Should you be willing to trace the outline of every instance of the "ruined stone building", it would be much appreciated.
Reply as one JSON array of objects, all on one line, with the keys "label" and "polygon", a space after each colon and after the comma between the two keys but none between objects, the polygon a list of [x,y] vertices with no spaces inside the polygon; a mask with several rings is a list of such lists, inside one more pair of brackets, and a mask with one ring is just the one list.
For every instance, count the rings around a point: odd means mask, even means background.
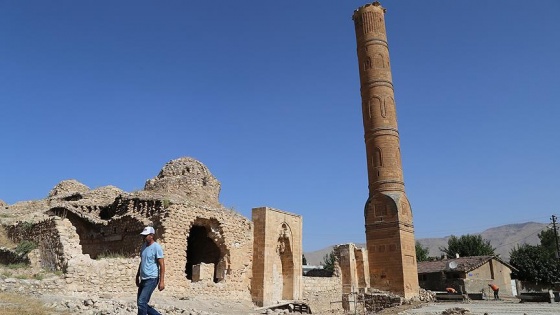
[{"label": "ruined stone building", "polygon": [[384,16],[386,10],[377,2],[358,8],[353,14],[356,36],[361,92],[364,133],[366,150],[369,192],[364,211],[367,249],[368,253],[370,281],[373,287],[399,293],[407,298],[418,295],[419,290],[415,252],[415,245],[411,207],[405,193],[397,121],[395,101]]},{"label": "ruined stone building", "polygon": [[168,162],[156,177],[146,181],[144,190],[128,193],[112,186],[91,189],[75,180],[63,181],[54,187],[46,199],[18,203],[9,206],[4,204],[0,210],[0,222],[10,238],[17,242],[28,239],[39,245],[32,257],[33,263],[49,270],[64,272],[64,281],[57,289],[63,292],[81,293],[102,292],[134,294],[136,288],[133,280],[138,267],[138,254],[143,239],[139,234],[147,224],[156,228],[156,239],[164,248],[166,263],[166,278],[168,285],[163,293],[178,296],[207,296],[236,300],[250,300],[259,305],[268,305],[284,300],[302,300],[302,216],[266,207],[253,208],[253,222],[231,209],[224,208],[219,202],[220,183],[201,162],[190,158],[181,158]]}]

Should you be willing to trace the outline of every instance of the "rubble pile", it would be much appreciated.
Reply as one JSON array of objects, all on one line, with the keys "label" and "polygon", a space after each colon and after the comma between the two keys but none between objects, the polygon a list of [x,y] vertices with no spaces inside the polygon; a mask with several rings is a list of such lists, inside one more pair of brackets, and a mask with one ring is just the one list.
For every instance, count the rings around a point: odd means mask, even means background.
[{"label": "rubble pile", "polygon": [[454,308],[447,309],[441,312],[442,315],[458,315],[467,314],[471,314],[470,310],[462,308],[456,307]]},{"label": "rubble pile", "polygon": [[418,300],[424,302],[431,302],[436,300],[436,295],[434,292],[420,288],[419,293]]}]

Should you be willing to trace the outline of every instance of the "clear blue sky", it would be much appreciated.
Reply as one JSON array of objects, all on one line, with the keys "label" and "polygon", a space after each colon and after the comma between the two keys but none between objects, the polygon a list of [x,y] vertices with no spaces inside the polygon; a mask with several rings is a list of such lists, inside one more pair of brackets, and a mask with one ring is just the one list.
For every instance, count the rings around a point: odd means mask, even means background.
[{"label": "clear blue sky", "polygon": [[[363,206],[368,194],[358,71],[352,12],[365,1],[50,1],[0,0],[0,198],[8,203],[42,198],[63,179],[75,179],[93,188],[112,184],[128,192],[142,188],[146,179],[154,177],[167,161],[187,155],[202,161],[222,183],[221,203],[250,218],[252,207],[268,206],[304,215],[304,250],[311,251],[336,243],[364,241]],[[560,1],[384,1],[399,124],[404,175],[418,238],[475,233],[493,226],[530,221],[549,222],[550,214],[558,214],[560,89]]]}]

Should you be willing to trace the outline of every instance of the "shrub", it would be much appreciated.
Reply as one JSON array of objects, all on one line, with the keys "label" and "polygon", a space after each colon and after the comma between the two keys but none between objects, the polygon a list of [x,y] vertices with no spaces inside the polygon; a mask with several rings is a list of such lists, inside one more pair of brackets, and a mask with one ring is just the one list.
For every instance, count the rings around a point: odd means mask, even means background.
[{"label": "shrub", "polygon": [[34,224],[33,223],[24,221],[25,222],[21,222],[21,227],[24,231],[28,231],[32,229]]},{"label": "shrub", "polygon": [[33,250],[37,248],[37,244],[36,243],[32,241],[24,240],[18,244],[15,250],[15,252],[19,254],[20,255],[26,255]]}]

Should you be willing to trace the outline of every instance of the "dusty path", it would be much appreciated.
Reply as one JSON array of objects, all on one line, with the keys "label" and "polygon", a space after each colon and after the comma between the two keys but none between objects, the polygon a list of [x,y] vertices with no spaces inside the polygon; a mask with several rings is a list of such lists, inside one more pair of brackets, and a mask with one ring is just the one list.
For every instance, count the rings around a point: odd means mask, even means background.
[{"label": "dusty path", "polygon": [[425,304],[420,308],[410,309],[393,314],[407,315],[420,314],[431,315],[440,314],[447,309],[456,308],[462,308],[470,311],[470,314],[475,315],[484,315],[482,314],[494,315],[556,315],[560,314],[560,303],[519,303],[517,299],[508,299],[500,301],[474,301],[467,303],[440,302]]},{"label": "dusty path", "polygon": [[[397,307],[383,310],[375,315],[413,315],[417,314],[434,315],[441,315],[444,311],[455,308],[464,309],[470,311],[464,315],[556,315],[560,314],[560,303],[518,303],[517,298],[501,301],[475,301],[468,303],[440,302],[427,303],[419,303],[412,305],[404,305]],[[88,303],[84,303],[89,299],[77,298],[71,298],[67,296],[47,295],[35,295],[26,299],[21,299],[22,292],[17,300],[28,307],[34,305],[31,300],[40,301],[47,307],[45,312],[37,313],[33,312],[27,313],[8,313],[12,314],[83,314],[126,315],[136,314],[135,301],[133,297],[121,297],[114,299],[94,298]],[[260,314],[251,303],[197,298],[181,300],[160,296],[155,296],[155,306],[165,314],[212,315],[253,315]],[[267,314],[279,314],[274,311]],[[339,313],[328,313],[332,315]]]}]

